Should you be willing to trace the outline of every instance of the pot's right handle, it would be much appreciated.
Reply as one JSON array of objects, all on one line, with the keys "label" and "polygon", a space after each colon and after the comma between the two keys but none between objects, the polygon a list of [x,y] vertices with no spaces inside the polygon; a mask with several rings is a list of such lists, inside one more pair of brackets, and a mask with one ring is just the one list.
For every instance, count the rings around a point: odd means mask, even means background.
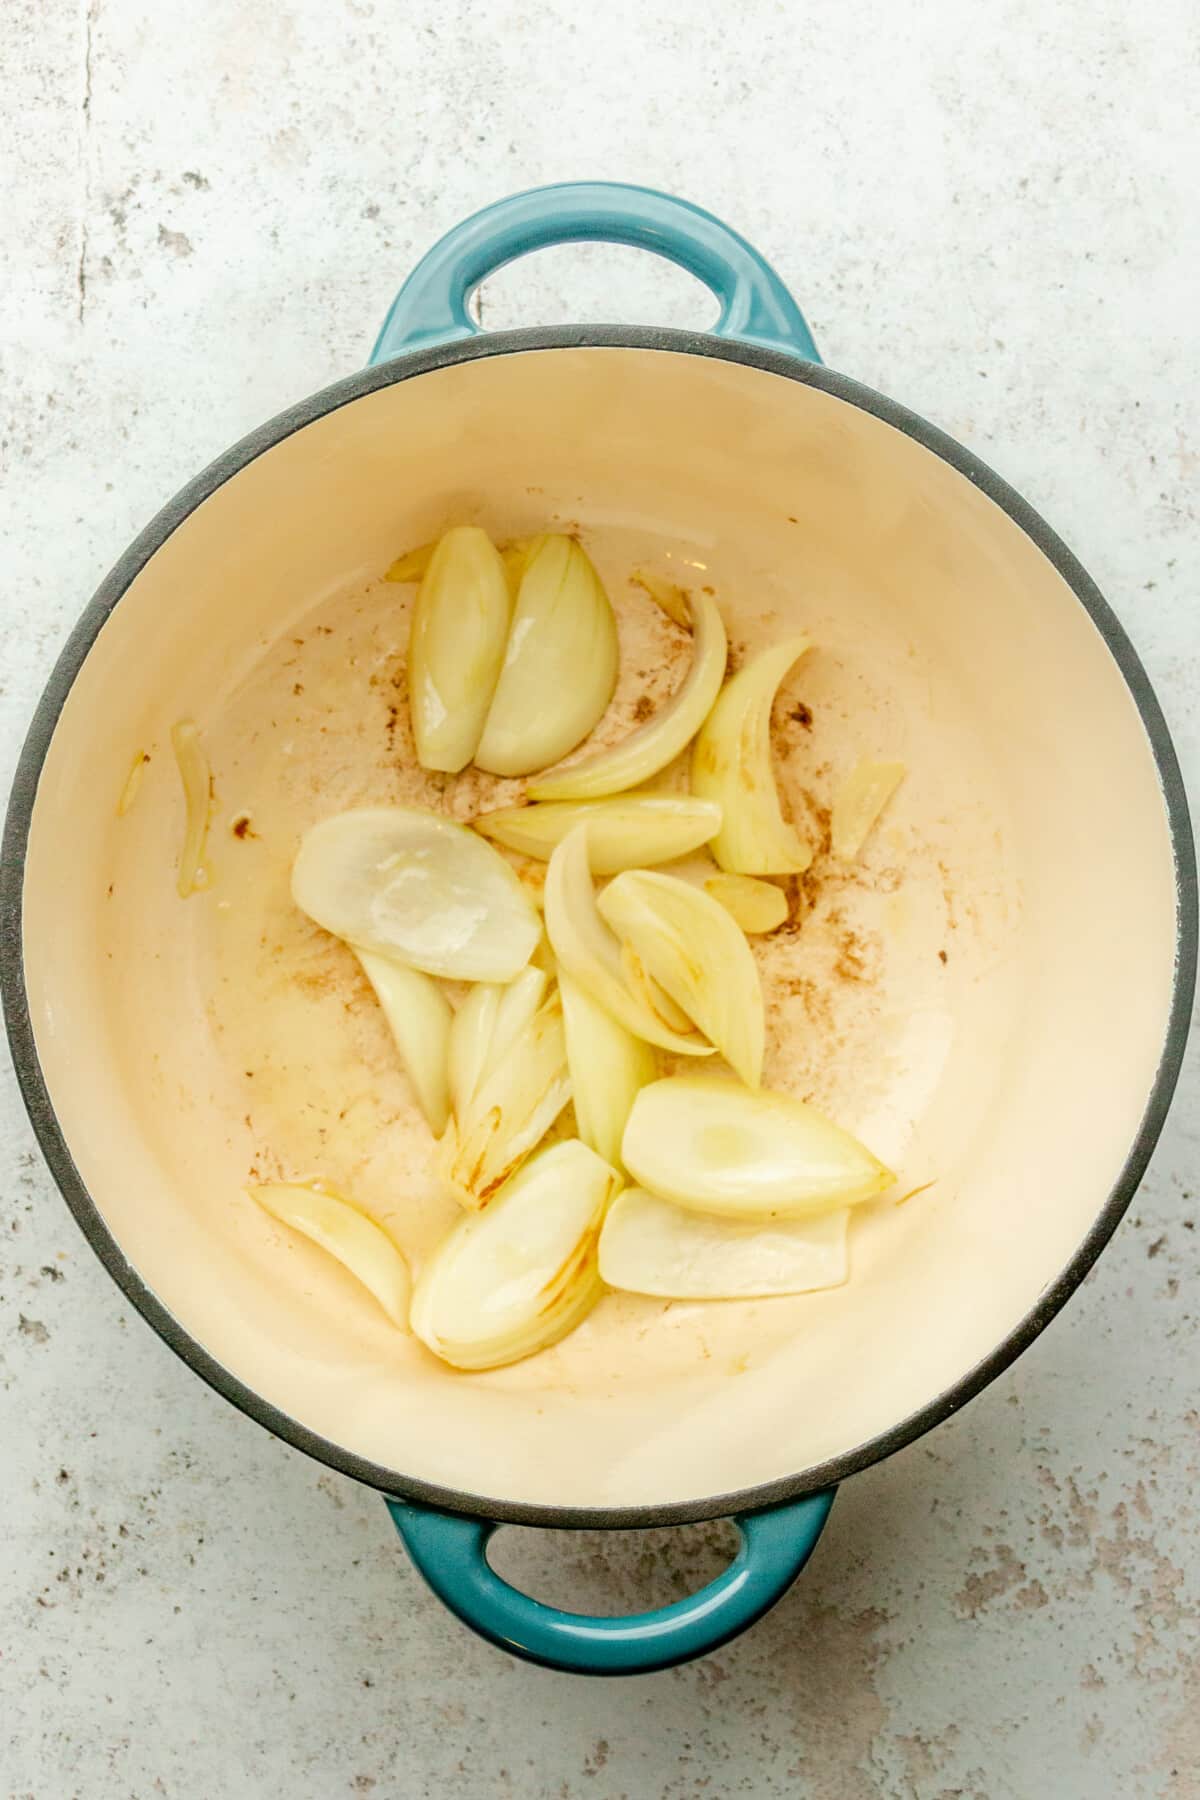
[{"label": "pot's right handle", "polygon": [[546,1605],[513,1588],[488,1564],[486,1543],[497,1528],[492,1521],[443,1512],[395,1499],[387,1502],[395,1524],[418,1570],[441,1601],[476,1633],[519,1658],[575,1674],[622,1675],[662,1670],[712,1652],[752,1624],[780,1598],[806,1564],[829,1514],[835,1490],[827,1490],[768,1510],[734,1519],[741,1543],[732,1562],[713,1582],[683,1600],[649,1612],[619,1618],[570,1613]]},{"label": "pot's right handle", "polygon": [[814,362],[821,360],[803,314],[769,264],[740,236],[713,215],[685,200],[646,188],[614,183],[590,182],[541,187],[506,198],[464,220],[437,243],[416,266],[393,303],[369,360],[375,364],[422,346],[476,336],[481,328],[469,316],[468,300],[486,277],[526,252],[571,242],[595,240],[647,249],[688,270],[710,289],[722,307],[714,333],[772,347]]}]

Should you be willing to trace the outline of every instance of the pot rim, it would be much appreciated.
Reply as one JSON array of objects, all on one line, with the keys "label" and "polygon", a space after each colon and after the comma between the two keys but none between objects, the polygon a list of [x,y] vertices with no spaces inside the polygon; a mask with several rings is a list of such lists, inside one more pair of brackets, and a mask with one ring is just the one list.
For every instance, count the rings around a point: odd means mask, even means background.
[{"label": "pot rim", "polygon": [[[1141,662],[1118,619],[1071,551],[1027,502],[975,455],[909,409],[842,374],[776,349],[702,333],[656,328],[600,325],[526,328],[423,348],[343,378],[274,417],[217,458],[159,511],[104,579],[71,633],[39,700],[17,765],[0,856],[0,987],[12,1056],[24,1102],[50,1171],[89,1244],[132,1305],[176,1354],[221,1395],[278,1438],[345,1475],[397,1497],[506,1524],[577,1528],[636,1528],[700,1521],[761,1510],[834,1485],[911,1443],[954,1413],[1009,1367],[1053,1319],[1087,1274],[1128,1208],[1161,1132],[1181,1068],[1195,983],[1198,933],[1196,861],[1184,784],[1164,716]],[[25,981],[22,928],[23,881],[28,839],[42,767],[66,698],[103,625],[150,558],[198,506],[257,457],[314,421],[383,387],[478,358],[562,348],[627,348],[708,357],[756,368],[821,390],[890,424],[959,471],[1011,517],[1063,577],[1101,635],[1134,700],[1154,756],[1168,820],[1175,866],[1177,939],[1172,999],[1161,1057],[1141,1121],[1116,1182],[1072,1258],[1015,1328],[955,1384],[882,1433],[819,1465],[773,1481],[699,1500],[629,1507],[566,1507],[495,1500],[416,1479],[343,1449],[269,1403],[194,1340],[128,1261],[82,1181],[55,1113],[37,1053]]]}]

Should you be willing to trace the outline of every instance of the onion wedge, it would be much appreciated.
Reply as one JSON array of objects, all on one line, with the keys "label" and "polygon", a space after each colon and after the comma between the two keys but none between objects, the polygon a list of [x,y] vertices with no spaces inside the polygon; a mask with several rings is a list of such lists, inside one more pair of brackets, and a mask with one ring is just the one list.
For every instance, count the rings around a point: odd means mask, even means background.
[{"label": "onion wedge", "polygon": [[587,823],[589,865],[597,876],[683,858],[709,840],[721,828],[721,809],[713,803],[684,796],[655,795],[626,795],[597,801],[536,803],[487,813],[472,821],[474,830],[514,851],[547,861],[558,843],[578,824]]},{"label": "onion wedge", "polygon": [[[694,634],[692,663],[682,684],[654,717],[632,732],[623,742],[531,783],[528,792],[532,800],[570,800],[599,798],[635,787],[665,768],[688,744],[701,727],[719,693],[727,658],[727,637],[720,613],[712,597],[699,592],[689,598]],[[703,798],[720,798],[706,793]]]},{"label": "onion wedge", "polygon": [[854,860],[882,812],[906,773],[906,767],[902,762],[865,760],[859,762],[835,795],[831,811],[831,853],[840,860]]},{"label": "onion wedge", "polygon": [[383,1229],[349,1201],[321,1187],[298,1184],[266,1184],[247,1189],[249,1196],[270,1215],[297,1231],[331,1255],[372,1294],[389,1319],[402,1330],[408,1329],[410,1277],[407,1263],[398,1247]]},{"label": "onion wedge", "polygon": [[749,1222],[690,1212],[637,1187],[622,1191],[606,1215],[599,1246],[600,1275],[609,1287],[658,1297],[691,1300],[749,1299],[809,1292],[842,1284],[848,1273],[847,1236],[848,1210],[843,1208],[812,1218]]},{"label": "onion wedge", "polygon": [[617,629],[611,603],[586,552],[571,538],[551,533],[537,540],[528,552],[514,608],[503,663],[474,757],[477,767],[507,778],[543,769],[577,746],[601,718],[615,689],[618,671]]},{"label": "onion wedge", "polygon": [[542,1150],[503,1188],[486,1211],[465,1216],[435,1250],[415,1285],[411,1313],[413,1330],[432,1352],[455,1367],[477,1371],[514,1362],[558,1341],[590,1311],[603,1290],[596,1268],[596,1243],[605,1212],[621,1178],[579,1140],[569,1140]]},{"label": "onion wedge", "polygon": [[476,981],[509,981],[526,965],[541,935],[541,924],[511,868],[496,851],[470,830],[432,813],[401,807],[350,810],[322,821],[306,834],[292,869],[292,894],[297,905],[320,926],[355,945],[442,978]]},{"label": "onion wedge", "polygon": [[722,828],[709,847],[720,868],[730,872],[763,875],[804,872],[812,861],[812,849],[782,817],[771,757],[770,718],[776,690],[790,668],[810,646],[807,636],[793,636],[763,651],[733,676],[713,707],[693,748],[691,780],[693,793],[721,804],[723,816]]},{"label": "onion wedge", "polygon": [[487,534],[477,527],[455,527],[439,540],[424,574],[414,607],[408,657],[409,697],[417,759],[426,769],[458,773],[474,757],[502,668],[512,612],[512,601],[504,564]]},{"label": "onion wedge", "polygon": [[449,1028],[448,1075],[453,1111],[462,1121],[478,1088],[497,1065],[514,1040],[523,1032],[544,1000],[550,976],[544,971],[529,965],[508,985],[481,983],[474,986],[455,1015]]},{"label": "onion wedge", "polygon": [[444,994],[432,977],[354,945],[355,952],[379,1002],[426,1121],[437,1137],[444,1131],[449,1115],[448,1046],[453,1012]]},{"label": "onion wedge", "polygon": [[749,1087],[757,1087],[761,1080],[765,1030],[763,999],[757,966],[745,936],[726,909],[700,889],[676,877],[640,869],[619,874],[598,897],[597,911],[621,941],[631,948],[648,974],[712,1042]]},{"label": "onion wedge", "polygon": [[622,1026],[563,970],[559,979],[575,1116],[580,1139],[613,1166],[619,1166],[621,1141],[631,1107],[638,1091],[657,1077],[657,1065],[653,1049]]},{"label": "onion wedge", "polygon": [[704,1077],[686,1076],[663,1079],[643,1089],[635,1100],[623,1139],[622,1160],[634,1179],[654,1193],[687,1209],[741,1219],[808,1217],[872,1199],[896,1179],[863,1145],[812,1107],[789,1096]]},{"label": "onion wedge", "polygon": [[438,1169],[462,1205],[482,1209],[545,1136],[571,1097],[561,1002],[556,995],[541,1007],[486,1071],[452,1132],[448,1132],[439,1148]]},{"label": "onion wedge", "polygon": [[619,945],[597,912],[588,859],[588,827],[578,825],[555,850],[548,866],[545,890],[545,925],[552,949],[561,967],[628,1032],[665,1050],[688,1055],[711,1055],[710,1046],[665,1027],[644,999],[632,992],[623,978]]},{"label": "onion wedge", "polygon": [[772,883],[752,876],[722,873],[704,880],[704,890],[726,909],[743,931],[749,934],[770,933],[785,921],[789,910],[787,898],[781,889]]}]

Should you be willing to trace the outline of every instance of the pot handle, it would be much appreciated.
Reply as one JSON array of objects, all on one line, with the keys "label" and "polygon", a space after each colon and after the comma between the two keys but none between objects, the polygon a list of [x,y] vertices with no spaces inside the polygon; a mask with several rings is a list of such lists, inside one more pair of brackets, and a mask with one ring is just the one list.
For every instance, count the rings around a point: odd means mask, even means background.
[{"label": "pot handle", "polygon": [[744,239],[710,213],[682,199],[642,187],[615,183],[579,182],[544,187],[513,195],[482,210],[453,228],[418,263],[396,297],[370,357],[372,365],[417,348],[482,335],[468,311],[468,300],[485,278],[518,257],[538,249],[578,241],[603,241],[646,249],[686,269],[707,286],[721,304],[714,334],[763,344],[815,362],[821,361],[803,314],[771,267]]},{"label": "pot handle", "polygon": [[665,1669],[712,1652],[752,1624],[776,1602],[804,1568],[828,1516],[836,1490],[830,1489],[766,1511],[733,1519],[741,1541],[732,1563],[713,1582],[681,1601],[654,1610],[621,1618],[571,1613],[550,1607],[515,1589],[493,1570],[485,1553],[496,1522],[439,1511],[389,1497],[387,1503],[397,1529],[417,1569],[440,1600],[478,1635],[516,1656],[553,1669],[578,1674],[625,1675]]}]

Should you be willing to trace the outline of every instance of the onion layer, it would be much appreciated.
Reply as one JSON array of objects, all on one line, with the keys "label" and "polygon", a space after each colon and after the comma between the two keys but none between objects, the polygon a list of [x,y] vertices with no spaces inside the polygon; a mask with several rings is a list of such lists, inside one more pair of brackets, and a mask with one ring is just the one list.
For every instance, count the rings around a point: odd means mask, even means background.
[{"label": "onion layer", "polygon": [[904,763],[866,760],[859,762],[835,795],[831,812],[831,847],[833,855],[842,860],[854,860],[874,825],[906,773]]},{"label": "onion layer", "polygon": [[709,840],[721,827],[721,809],[710,801],[670,795],[624,795],[610,799],[574,802],[548,802],[498,810],[475,819],[472,826],[483,835],[519,853],[545,860],[576,824],[587,824],[589,865],[595,874],[604,875],[684,857]]},{"label": "onion layer", "polygon": [[246,1191],[269,1214],[303,1235],[339,1261],[373,1295],[390,1320],[401,1329],[407,1329],[410,1287],[409,1268],[400,1250],[384,1230],[349,1201],[320,1187],[296,1184],[265,1184]]},{"label": "onion layer", "polygon": [[649,1045],[627,1031],[564,970],[559,977],[575,1117],[580,1139],[613,1166],[618,1167],[623,1133],[636,1093],[658,1075],[655,1054]]},{"label": "onion layer", "polygon": [[621,1192],[606,1216],[599,1247],[600,1277],[612,1288],[666,1298],[693,1300],[747,1299],[800,1293],[841,1285],[848,1273],[847,1236],[848,1210],[843,1208],[812,1218],[749,1222],[688,1211],[637,1187]]},{"label": "onion layer", "polygon": [[723,906],[703,891],[674,876],[639,870],[619,874],[599,896],[596,909],[620,939],[630,946],[648,974],[712,1042],[749,1087],[759,1086],[764,1046],[764,1009],[758,969],[744,934]]},{"label": "onion layer", "polygon": [[663,1079],[643,1089],[635,1100],[623,1140],[622,1158],[633,1178],[651,1191],[688,1209],[736,1218],[807,1217],[875,1198],[895,1177],[858,1141],[811,1106],[783,1094],[752,1089],[719,1079],[690,1076]]},{"label": "onion layer", "polygon": [[453,1012],[442,990],[430,976],[356,946],[356,954],[379,1002],[426,1121],[435,1135],[441,1136],[449,1116],[448,1046]]},{"label": "onion layer", "polygon": [[613,748],[596,753],[554,774],[541,777],[529,786],[530,797],[536,800],[567,800],[599,798],[635,787],[665,768],[690,742],[703,723],[719,691],[726,667],[727,639],[722,617],[712,597],[699,592],[690,597],[694,636],[692,664],[681,686],[655,715]]},{"label": "onion layer", "polygon": [[620,947],[597,912],[588,860],[587,826],[576,827],[555,850],[549,864],[545,888],[545,925],[552,949],[562,968],[629,1032],[651,1044],[678,1054],[709,1055],[712,1048],[666,1027],[643,998],[631,991],[623,978]]},{"label": "onion layer", "polygon": [[788,900],[782,890],[772,883],[752,876],[722,873],[704,880],[705,891],[724,907],[744,932],[752,934],[770,933],[782,924],[789,914]]},{"label": "onion layer", "polygon": [[763,651],[732,677],[712,709],[695,744],[692,759],[692,791],[722,805],[723,827],[710,844],[711,853],[723,871],[762,875],[804,872],[812,861],[812,849],[783,818],[772,765],[770,738],[770,717],[776,690],[789,669],[809,647],[809,638],[797,635]]},{"label": "onion layer", "polygon": [[498,776],[520,776],[547,767],[579,744],[600,719],[615,689],[618,671],[617,627],[610,601],[589,558],[577,541],[561,535],[545,535],[527,551],[500,674],[474,758],[479,767]]},{"label": "onion layer", "polygon": [[455,527],[439,540],[423,577],[414,608],[408,659],[409,697],[417,759],[428,770],[459,772],[475,754],[505,657],[513,604],[503,562],[487,534],[477,527]]}]

